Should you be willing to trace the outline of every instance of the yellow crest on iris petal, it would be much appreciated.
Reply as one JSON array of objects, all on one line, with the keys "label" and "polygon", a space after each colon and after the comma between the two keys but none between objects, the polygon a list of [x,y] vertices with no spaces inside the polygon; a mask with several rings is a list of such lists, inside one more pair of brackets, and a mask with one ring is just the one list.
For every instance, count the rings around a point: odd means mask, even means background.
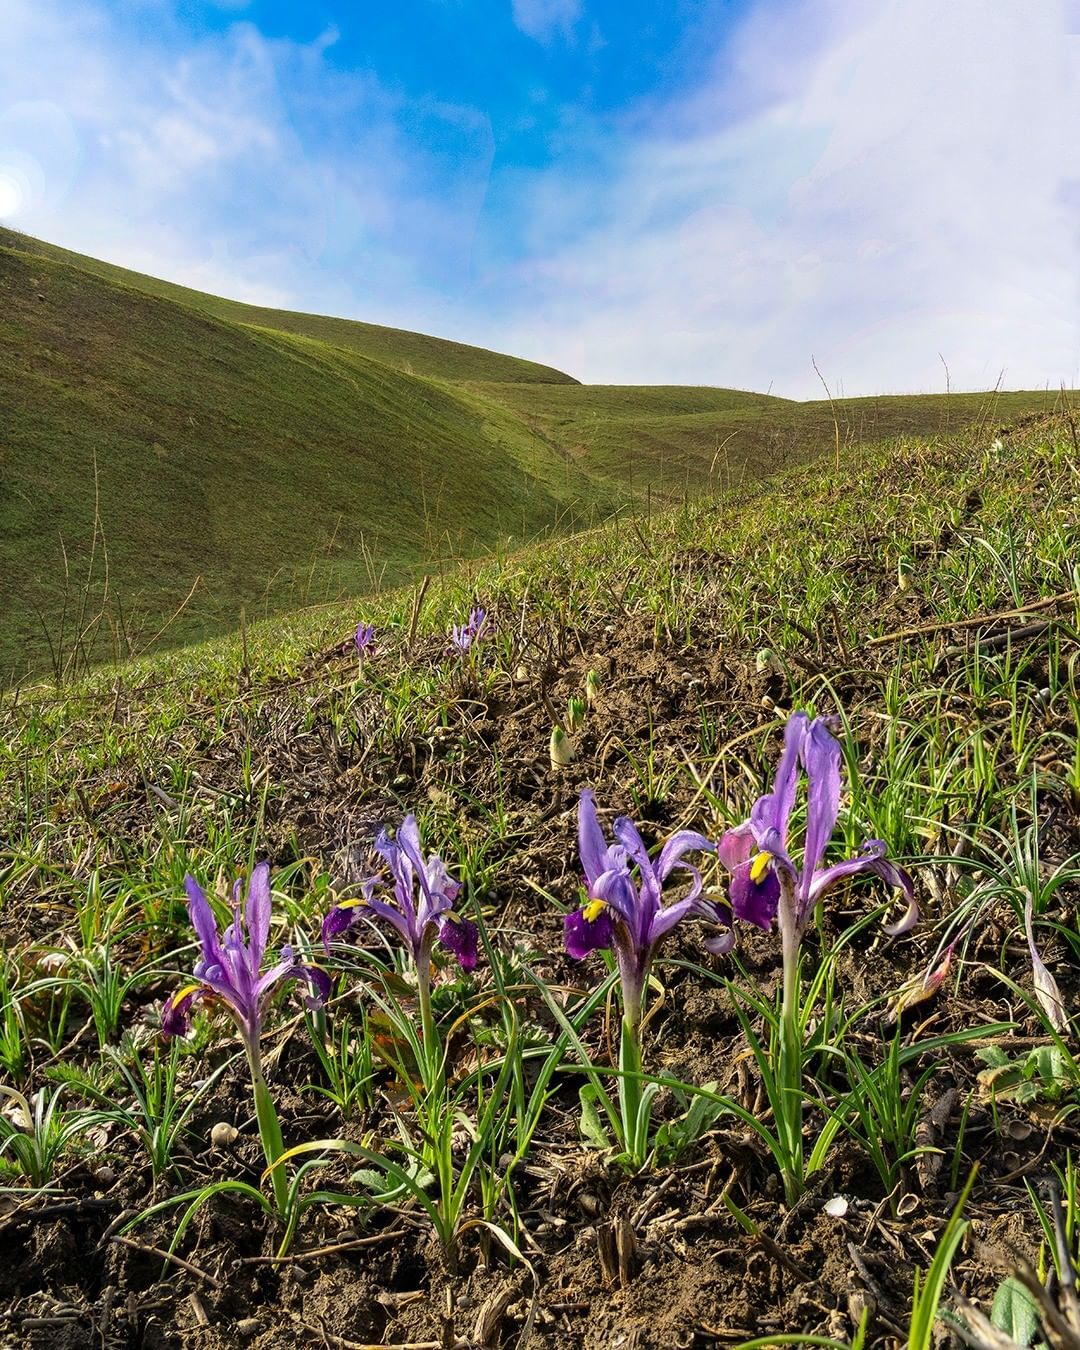
[{"label": "yellow crest on iris petal", "polygon": [[774,856],[768,852],[763,850],[756,855],[751,863],[749,874],[750,880],[755,884],[759,884]]},{"label": "yellow crest on iris petal", "polygon": [[589,923],[595,923],[607,907],[606,903],[602,900],[598,899],[591,899],[581,910],[582,917]]}]

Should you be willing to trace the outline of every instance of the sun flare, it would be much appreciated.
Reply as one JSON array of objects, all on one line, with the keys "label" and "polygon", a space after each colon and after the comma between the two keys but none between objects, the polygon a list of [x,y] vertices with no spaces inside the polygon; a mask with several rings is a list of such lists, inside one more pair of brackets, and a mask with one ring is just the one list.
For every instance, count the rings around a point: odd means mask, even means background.
[{"label": "sun flare", "polygon": [[0,219],[4,219],[14,216],[19,210],[23,202],[23,192],[21,184],[13,174],[0,169]]}]

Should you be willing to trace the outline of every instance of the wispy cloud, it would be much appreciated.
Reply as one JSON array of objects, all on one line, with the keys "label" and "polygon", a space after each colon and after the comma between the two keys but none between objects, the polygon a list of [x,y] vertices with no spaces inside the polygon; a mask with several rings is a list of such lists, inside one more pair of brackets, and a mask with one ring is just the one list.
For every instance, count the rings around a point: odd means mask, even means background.
[{"label": "wispy cloud", "polygon": [[548,42],[557,36],[570,37],[582,15],[582,0],[512,0],[512,15],[515,26],[525,34],[540,42]]},{"label": "wispy cloud", "polygon": [[[1080,42],[1077,0],[1018,6],[971,0],[756,0],[718,42],[714,63],[676,94],[643,96],[613,115],[523,82],[522,109],[558,104],[543,164],[507,163],[483,97],[417,95],[340,56],[336,29],[303,41],[268,38],[229,0],[223,29],[196,37],[176,20],[172,0],[153,0],[161,23],[150,35],[120,22],[127,9],[104,0],[7,0],[0,58],[0,211],[18,228],[119,263],[232,296],[417,328],[545,360],[590,381],[712,383],[817,397],[812,355],[835,390],[856,393],[945,388],[945,361],[953,387],[1039,385],[1080,379]],[[513,0],[513,23],[552,49],[538,54],[544,70],[562,53],[579,73],[604,55],[554,41],[602,12],[577,0]],[[521,45],[505,8],[503,40]]]},{"label": "wispy cloud", "polygon": [[758,6],[706,86],[660,111],[644,134],[632,137],[591,201],[600,219],[575,235],[559,204],[576,205],[571,184],[537,182],[534,215],[565,243],[553,250],[536,237],[517,280],[530,299],[528,320],[507,316],[503,343],[562,365],[590,381],[682,381],[764,387],[803,397],[821,393],[810,359],[849,394],[945,387],[944,357],[955,388],[991,385],[1003,369],[1008,385],[1076,382],[1080,360],[1080,260],[1075,193],[1080,177],[1080,43],[1066,36],[1063,6],[987,6],[976,0],[902,0],[872,7],[853,0]]},{"label": "wispy cloud", "polygon": [[[317,307],[402,325],[424,314],[443,274],[461,275],[485,193],[492,151],[490,126],[474,110],[431,100],[405,109],[371,72],[337,70],[329,58],[336,36],[332,29],[310,42],[271,40],[243,19],[197,41],[169,24],[169,5],[161,6],[162,30],[158,40],[131,36],[94,0],[8,0],[6,41],[0,48],[0,203],[13,227],[125,265],[254,302]],[[401,125],[404,111],[422,134],[413,137]],[[441,151],[427,150],[424,133]]]}]

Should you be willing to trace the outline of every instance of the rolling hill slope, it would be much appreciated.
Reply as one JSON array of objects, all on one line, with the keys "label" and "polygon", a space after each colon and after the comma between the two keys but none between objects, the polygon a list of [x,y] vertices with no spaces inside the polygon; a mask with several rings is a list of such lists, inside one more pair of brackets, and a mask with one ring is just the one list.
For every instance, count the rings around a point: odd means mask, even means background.
[{"label": "rolling hill slope", "polygon": [[876,444],[899,436],[946,434],[978,421],[991,425],[1027,414],[1054,410],[1060,400],[1058,390],[871,397],[798,402],[768,395],[717,388],[662,386],[537,385],[484,383],[469,386],[512,409],[535,434],[603,481],[658,491],[674,498],[698,487],[728,488],[765,472],[781,471],[822,453],[833,453],[838,435],[843,446]]},{"label": "rolling hill slope", "polygon": [[491,381],[576,383],[570,375],[536,363],[427,335],[351,320],[271,309],[215,296],[88,257],[0,227],[0,248],[10,248],[50,262],[64,263],[111,283],[189,308],[234,324],[252,325],[319,339],[416,375]]},{"label": "rolling hill slope", "polygon": [[1045,409],[1055,397],[1044,393],[889,398],[806,403],[725,389],[583,386],[553,368],[432,337],[346,320],[268,310],[200,293],[0,230],[0,672],[9,675],[196,639],[237,627],[242,610],[251,618],[394,584],[449,559],[481,555],[553,530],[565,532],[649,496],[673,499],[728,487],[832,450],[837,432],[846,444],[952,429],[980,416],[1002,418]]},{"label": "rolling hill slope", "polygon": [[[488,551],[506,537],[526,538],[549,528],[571,506],[584,514],[603,498],[588,479],[501,407],[455,396],[452,388],[312,338],[229,322],[51,260],[0,249],[0,574],[3,578],[0,665],[15,666],[24,652],[42,655],[47,630],[55,642],[70,641],[95,533],[95,500],[100,524],[91,591],[97,602],[107,589],[131,640],[157,632],[200,576],[203,580],[169,635],[178,642],[235,625],[240,608],[277,609],[406,578],[420,559]],[[68,627],[60,635],[66,588]]]}]

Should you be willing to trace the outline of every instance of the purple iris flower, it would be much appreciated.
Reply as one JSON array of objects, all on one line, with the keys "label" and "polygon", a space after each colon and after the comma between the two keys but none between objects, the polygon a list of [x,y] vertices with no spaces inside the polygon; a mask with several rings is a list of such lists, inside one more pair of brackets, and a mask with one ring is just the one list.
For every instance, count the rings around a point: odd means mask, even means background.
[{"label": "purple iris flower", "polygon": [[[714,851],[715,846],[703,836],[693,831],[679,831],[666,843],[654,864],[637,829],[627,817],[618,817],[612,826],[616,842],[608,844],[602,832],[592,791],[582,791],[578,814],[580,852],[589,898],[584,906],[564,918],[566,951],[576,960],[595,950],[614,949],[623,989],[624,1017],[635,1029],[641,1016],[643,994],[655,954],[661,942],[685,916],[700,913],[698,898],[703,884],[696,869],[681,859],[692,850]],[[690,874],[691,890],[685,897],[664,907],[661,892],[672,870],[678,866]],[[631,878],[634,864],[638,870],[638,885]]]},{"label": "purple iris flower", "polygon": [[329,976],[316,966],[303,964],[290,946],[283,946],[280,961],[261,974],[261,967],[269,935],[271,906],[268,863],[259,863],[252,872],[243,908],[240,901],[242,881],[237,879],[232,894],[233,921],[220,936],[214,914],[203,890],[190,874],[185,877],[189,915],[200,944],[200,957],[194,969],[195,982],[180,990],[165,1006],[161,1026],[166,1036],[183,1035],[190,1028],[192,1005],[207,998],[221,1003],[235,1020],[249,1050],[256,1054],[263,1018],[272,992],[282,979],[302,979],[309,987],[308,1007],[317,1007],[326,1001],[332,985]]},{"label": "purple iris flower", "polygon": [[373,624],[361,624],[357,625],[354,639],[358,655],[362,658],[373,653],[374,647],[375,629]]},{"label": "purple iris flower", "polygon": [[[882,840],[869,839],[855,856],[828,866],[822,864],[839,813],[841,748],[823,720],[798,711],[789,718],[785,731],[784,747],[771,792],[756,800],[749,820],[723,834],[717,855],[731,873],[730,900],[733,917],[769,930],[779,913],[781,929],[796,946],[819,899],[843,878],[870,872],[904,894],[909,906],[902,920],[885,928],[891,936],[907,932],[920,918],[909,873],[886,858],[886,845]],[[801,870],[788,853],[788,830],[801,768],[808,781],[807,824]],[[715,953],[731,949],[730,933],[706,942]]]},{"label": "purple iris flower", "polygon": [[472,648],[473,643],[487,636],[486,621],[486,614],[484,609],[478,607],[472,609],[467,623],[460,626],[452,624],[450,639],[452,648],[456,650],[463,655]]},{"label": "purple iris flower", "polygon": [[[382,882],[376,877],[362,883],[363,897],[346,901],[328,912],[321,927],[324,945],[347,930],[357,918],[370,915],[384,920],[392,926],[412,955],[418,971],[426,976],[434,937],[453,953],[462,968],[470,971],[477,964],[478,938],[476,926],[453,911],[461,887],[451,879],[443,861],[435,855],[423,856],[417,821],[411,814],[404,819],[393,842],[383,830],[375,841],[375,848],[389,866],[393,879],[393,900],[376,898],[376,889]],[[413,897],[419,880],[419,901]]]}]

